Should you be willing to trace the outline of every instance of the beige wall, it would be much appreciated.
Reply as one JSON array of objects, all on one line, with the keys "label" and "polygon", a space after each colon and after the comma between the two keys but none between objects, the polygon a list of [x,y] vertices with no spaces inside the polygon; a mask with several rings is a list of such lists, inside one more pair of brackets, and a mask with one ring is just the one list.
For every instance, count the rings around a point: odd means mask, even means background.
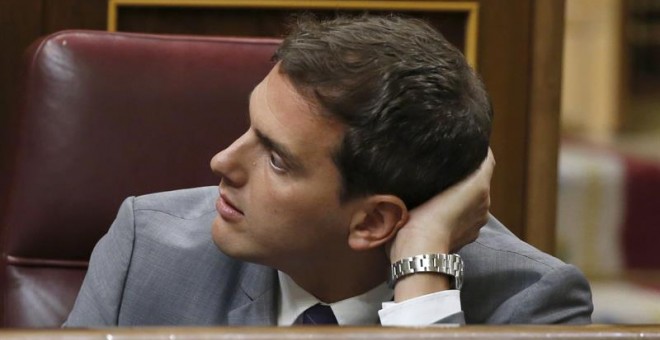
[{"label": "beige wall", "polygon": [[617,129],[620,104],[621,52],[621,0],[566,0],[566,17],[561,115],[563,131],[575,132],[594,140],[607,141],[612,139]]}]

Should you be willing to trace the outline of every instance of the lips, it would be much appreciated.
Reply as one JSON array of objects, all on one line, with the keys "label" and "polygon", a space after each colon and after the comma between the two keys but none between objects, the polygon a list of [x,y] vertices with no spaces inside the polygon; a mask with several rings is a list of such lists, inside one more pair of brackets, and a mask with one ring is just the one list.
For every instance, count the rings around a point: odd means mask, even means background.
[{"label": "lips", "polygon": [[239,209],[223,194],[221,194],[216,202],[216,209],[218,213],[224,220],[229,221],[238,221],[244,217],[243,211]]}]

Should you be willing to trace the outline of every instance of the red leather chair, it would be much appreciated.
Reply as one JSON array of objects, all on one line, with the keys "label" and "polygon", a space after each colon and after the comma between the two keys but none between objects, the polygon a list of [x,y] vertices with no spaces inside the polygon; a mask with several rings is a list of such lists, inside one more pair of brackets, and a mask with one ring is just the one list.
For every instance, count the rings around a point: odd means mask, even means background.
[{"label": "red leather chair", "polygon": [[247,127],[248,96],[253,87],[265,76],[273,64],[270,59],[279,41],[273,39],[192,37],[82,31],[65,31],[49,36],[34,44],[29,51],[20,104],[11,126],[9,172],[0,178],[0,230],[2,234],[0,280],[3,300],[0,311],[2,327],[59,327],[72,306],[85,273],[88,258],[95,243],[108,229],[122,200],[127,196],[217,183],[208,166],[211,157],[241,134]]}]

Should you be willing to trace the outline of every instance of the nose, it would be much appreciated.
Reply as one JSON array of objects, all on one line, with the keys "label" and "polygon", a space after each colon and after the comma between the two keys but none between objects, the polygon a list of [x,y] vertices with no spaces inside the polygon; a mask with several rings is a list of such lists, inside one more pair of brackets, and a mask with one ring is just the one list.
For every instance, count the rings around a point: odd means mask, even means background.
[{"label": "nose", "polygon": [[248,168],[246,164],[248,156],[247,148],[248,144],[248,132],[246,132],[229,146],[212,157],[210,164],[213,173],[222,178],[222,180],[227,186],[236,187],[241,187],[248,181]]}]

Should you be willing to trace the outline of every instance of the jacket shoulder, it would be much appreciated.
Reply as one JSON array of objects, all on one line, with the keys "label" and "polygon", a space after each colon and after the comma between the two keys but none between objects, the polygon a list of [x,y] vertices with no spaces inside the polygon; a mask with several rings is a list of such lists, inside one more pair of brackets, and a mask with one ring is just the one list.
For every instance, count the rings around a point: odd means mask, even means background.
[{"label": "jacket shoulder", "polygon": [[[465,247],[465,251],[469,254],[468,258],[474,258],[478,256],[479,260],[474,265],[481,267],[486,263],[493,261],[501,261],[505,259],[513,262],[510,267],[519,271],[523,267],[530,270],[541,273],[555,269],[567,264],[555,257],[541,251],[527,243],[521,240],[511,232],[498,220],[491,216],[486,226],[482,228],[479,238],[473,243]],[[482,269],[501,270],[501,266],[494,267],[487,265]]]},{"label": "jacket shoulder", "polygon": [[208,187],[203,187],[177,190],[150,194],[135,197],[134,202],[134,211],[149,212],[158,212],[182,219],[195,219],[215,211],[215,202],[218,196],[218,192],[217,187],[210,186]]}]

